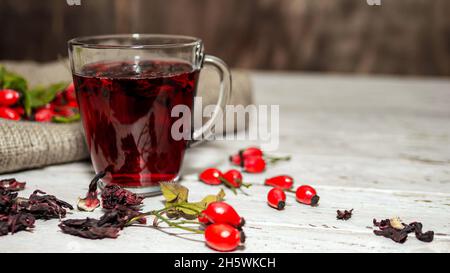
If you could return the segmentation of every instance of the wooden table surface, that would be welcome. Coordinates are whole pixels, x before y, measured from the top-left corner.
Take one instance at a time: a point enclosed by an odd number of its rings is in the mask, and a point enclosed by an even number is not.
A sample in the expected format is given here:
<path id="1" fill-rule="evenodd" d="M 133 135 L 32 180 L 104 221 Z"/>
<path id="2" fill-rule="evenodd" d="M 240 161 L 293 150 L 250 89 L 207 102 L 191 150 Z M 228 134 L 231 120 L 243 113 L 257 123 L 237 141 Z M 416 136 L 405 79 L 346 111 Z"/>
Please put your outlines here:
<path id="1" fill-rule="evenodd" d="M 241 194 L 235 196 L 227 190 L 227 199 L 247 221 L 245 229 L 248 238 L 244 252 L 450 252 L 450 81 L 443 79 L 421 79 L 273 73 L 252 73 L 256 103 L 264 104 L 279 104 L 281 117 L 279 154 L 292 154 L 292 161 L 272 166 L 262 175 L 245 175 L 245 179 L 255 183 L 246 196 Z M 171 228 L 131 227 L 122 231 L 118 239 L 88 240 L 64 234 L 57 229 L 58 220 L 38 221 L 34 231 L 0 237 L 0 252 L 189 252 L 211 252 L 202 242 L 202 236 L 181 233 Z M 93 172 L 88 161 L 0 176 L 0 178 L 12 177 L 29 182 L 27 189 L 20 195 L 27 195 L 38 188 L 73 203 L 85 193 Z M 209 193 L 216 193 L 219 188 L 196 182 L 196 174 L 204 168 L 214 166 L 224 169 L 231 168 L 226 158 L 230 153 L 255 142 L 216 141 L 189 150 L 183 171 L 183 184 L 190 189 L 190 200 L 194 201 Z M 316 187 L 321 198 L 320 206 L 313 208 L 298 203 L 290 196 L 284 211 L 277 211 L 267 206 L 266 195 L 269 189 L 263 185 L 263 178 L 280 174 L 291 174 L 295 179 L 297 185 L 310 184 Z M 372 218 L 382 219 L 398 216 L 406 222 L 421 221 L 425 230 L 435 230 L 436 236 L 432 243 L 419 242 L 412 233 L 404 245 L 373 235 Z M 336 209 L 354 209 L 354 216 L 348 221 L 336 221 Z M 145 199 L 145 210 L 161 208 L 162 196 Z M 68 218 L 100 217 L 101 210 L 91 214 L 74 210 Z"/>

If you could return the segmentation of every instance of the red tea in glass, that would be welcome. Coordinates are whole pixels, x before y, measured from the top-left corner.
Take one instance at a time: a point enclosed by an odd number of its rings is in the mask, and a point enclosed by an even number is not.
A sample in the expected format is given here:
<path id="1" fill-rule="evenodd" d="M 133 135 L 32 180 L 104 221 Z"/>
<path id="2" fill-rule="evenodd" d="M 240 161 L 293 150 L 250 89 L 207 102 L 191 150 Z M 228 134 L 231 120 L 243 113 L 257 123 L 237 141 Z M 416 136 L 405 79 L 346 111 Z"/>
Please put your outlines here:
<path id="1" fill-rule="evenodd" d="M 162 181 L 172 181 L 177 177 L 187 144 L 188 139 L 174 140 L 171 136 L 171 127 L 178 117 L 171 117 L 171 110 L 175 106 L 180 104 L 185 105 L 192 109 L 199 72 L 186 63 L 161 61 L 142 61 L 137 64 L 126 62 L 100 63 L 85 66 L 79 74 L 74 75 L 74 81 L 76 88 L 88 146 L 95 169 L 100 170 L 107 170 L 111 175 L 105 177 L 104 182 L 116 184 L 127 187 L 152 186 Z"/>
<path id="2" fill-rule="evenodd" d="M 86 138 L 92 161 L 96 173 L 105 171 L 106 175 L 102 180 L 103 184 L 113 184 L 133 189 L 137 192 L 151 195 L 159 192 L 159 182 L 177 181 L 186 148 L 199 140 L 198 136 L 210 131 L 212 123 L 208 123 L 192 134 L 194 139 L 179 139 L 172 136 L 172 127 L 179 118 L 188 119 L 190 125 L 192 116 L 173 116 L 171 112 L 175 106 L 184 105 L 193 113 L 193 104 L 200 71 L 203 63 L 211 65 L 220 72 L 222 80 L 217 111 L 224 106 L 230 91 L 230 76 L 225 64 L 215 57 L 204 56 L 201 41 L 195 38 L 180 36 L 150 35 L 114 35 L 73 39 L 68 43 L 74 81 Z M 218 117 L 213 114 L 211 122 Z"/>

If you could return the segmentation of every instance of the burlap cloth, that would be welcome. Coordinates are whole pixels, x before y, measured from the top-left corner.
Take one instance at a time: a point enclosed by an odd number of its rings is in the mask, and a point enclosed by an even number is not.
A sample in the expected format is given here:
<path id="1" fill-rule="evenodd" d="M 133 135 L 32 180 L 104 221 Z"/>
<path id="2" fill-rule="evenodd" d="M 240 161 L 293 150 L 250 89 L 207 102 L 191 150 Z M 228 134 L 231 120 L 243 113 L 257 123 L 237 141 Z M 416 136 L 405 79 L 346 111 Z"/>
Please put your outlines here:
<path id="1" fill-rule="evenodd" d="M 0 173 L 15 171 L 87 159 L 89 155 L 86 147 L 81 123 L 69 124 L 48 124 L 20 121 L 11 121 L 0 119 Z M 52 83 L 59 81 L 71 81 L 71 76 L 67 63 L 64 61 L 42 64 L 31 62 L 0 62 L 5 68 L 23 75 L 28 81 L 30 86 Z M 232 87 L 233 91 L 230 103 L 236 105 L 240 104 L 245 106 L 251 103 L 252 97 L 250 79 L 245 71 L 232 70 L 233 83 Z M 201 74 L 198 91 L 198 96 L 202 96 L 204 105 L 215 104 L 217 97 L 211 90 L 216 90 L 218 86 L 218 76 L 212 71 L 204 69 Z M 241 130 L 245 125 L 237 123 L 235 130 Z"/>

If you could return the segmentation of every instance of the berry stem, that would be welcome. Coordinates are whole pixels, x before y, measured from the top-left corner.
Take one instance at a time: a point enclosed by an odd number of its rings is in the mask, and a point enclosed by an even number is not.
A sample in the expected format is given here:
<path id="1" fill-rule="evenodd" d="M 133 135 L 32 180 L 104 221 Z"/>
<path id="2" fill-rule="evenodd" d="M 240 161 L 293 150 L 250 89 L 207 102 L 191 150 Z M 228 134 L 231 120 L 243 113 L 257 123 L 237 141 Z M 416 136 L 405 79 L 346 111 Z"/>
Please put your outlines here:
<path id="1" fill-rule="evenodd" d="M 223 183 L 236 195 L 237 195 L 237 193 L 236 189 L 229 181 L 222 177 L 219 177 L 219 178 L 222 182 Z"/>
<path id="2" fill-rule="evenodd" d="M 154 212 L 153 215 L 170 226 L 185 230 L 191 232 L 199 234 L 203 234 L 204 232 L 204 231 L 183 226 L 181 224 L 174 222 L 173 222 L 168 219 L 164 217 L 159 213 L 158 212 Z"/>
<path id="3" fill-rule="evenodd" d="M 273 163 L 277 163 L 279 161 L 289 161 L 291 158 L 291 156 L 278 157 L 272 156 L 265 156 L 265 157 L 269 162 L 273 164 Z"/>

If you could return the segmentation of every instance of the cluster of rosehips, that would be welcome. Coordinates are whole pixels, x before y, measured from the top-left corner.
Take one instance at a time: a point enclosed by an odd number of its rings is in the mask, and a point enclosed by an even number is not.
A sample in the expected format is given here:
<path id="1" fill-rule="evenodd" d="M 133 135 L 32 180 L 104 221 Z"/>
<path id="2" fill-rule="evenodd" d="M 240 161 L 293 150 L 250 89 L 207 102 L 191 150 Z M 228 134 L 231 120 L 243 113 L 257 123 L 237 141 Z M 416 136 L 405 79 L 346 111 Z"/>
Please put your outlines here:
<path id="1" fill-rule="evenodd" d="M 286 175 L 282 175 L 270 178 L 265 180 L 265 185 L 273 187 L 268 193 L 267 197 L 268 205 L 279 210 L 284 209 L 286 201 L 286 196 L 285 192 L 291 192 L 296 194 L 296 200 L 300 203 L 312 206 L 316 206 L 320 199 L 315 189 L 308 185 L 303 185 L 299 187 L 294 192 L 293 187 L 294 181 L 292 177 Z"/>
<path id="2" fill-rule="evenodd" d="M 70 118 L 78 113 L 78 106 L 76 98 L 74 86 L 72 82 L 64 91 L 58 93 L 53 101 L 41 107 L 34 109 L 34 113 L 30 116 L 27 116 L 21 100 L 21 96 L 19 92 L 11 89 L 6 89 L 0 90 L 0 118 L 12 120 L 22 120 L 20 119 L 33 120 L 39 122 L 48 122 L 52 121 L 54 117 Z"/>
<path id="3" fill-rule="evenodd" d="M 206 227 L 204 233 L 206 244 L 214 250 L 223 251 L 232 251 L 245 242 L 245 235 L 242 229 L 245 223 L 244 218 L 239 216 L 239 215 L 233 207 L 224 202 L 212 202 L 198 217 L 198 221 Z"/>
<path id="4" fill-rule="evenodd" d="M 240 166 L 245 172 L 252 173 L 259 173 L 263 172 L 266 168 L 266 163 L 274 163 L 281 160 L 290 160 L 290 156 L 284 157 L 277 157 L 265 155 L 262 150 L 256 147 L 251 147 L 241 150 L 236 154 L 229 156 L 229 160 L 233 165 Z"/>
<path id="5" fill-rule="evenodd" d="M 241 172 L 235 169 L 232 169 L 224 173 L 222 173 L 219 169 L 215 168 L 208 168 L 199 174 L 199 180 L 209 185 L 219 185 L 223 184 L 229 188 L 236 194 L 236 189 L 240 189 L 242 186 L 247 188 L 251 186 L 251 184 L 243 183 L 243 177 Z"/>

